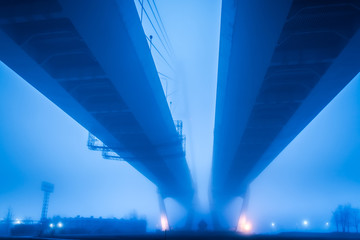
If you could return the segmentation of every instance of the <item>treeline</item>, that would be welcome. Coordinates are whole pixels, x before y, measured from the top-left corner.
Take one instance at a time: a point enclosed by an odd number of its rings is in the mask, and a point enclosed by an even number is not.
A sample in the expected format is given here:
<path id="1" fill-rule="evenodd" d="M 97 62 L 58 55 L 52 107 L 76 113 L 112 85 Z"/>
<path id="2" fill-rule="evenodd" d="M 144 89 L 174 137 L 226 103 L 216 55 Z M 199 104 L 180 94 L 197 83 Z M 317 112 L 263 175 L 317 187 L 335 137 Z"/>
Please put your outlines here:
<path id="1" fill-rule="evenodd" d="M 333 212 L 333 214 L 332 219 L 336 227 L 337 231 L 338 232 L 342 231 L 343 232 L 350 232 L 352 228 L 353 229 L 358 233 L 360 221 L 360 209 L 356 208 L 353 208 L 350 204 L 347 204 L 343 205 L 339 205 Z"/>

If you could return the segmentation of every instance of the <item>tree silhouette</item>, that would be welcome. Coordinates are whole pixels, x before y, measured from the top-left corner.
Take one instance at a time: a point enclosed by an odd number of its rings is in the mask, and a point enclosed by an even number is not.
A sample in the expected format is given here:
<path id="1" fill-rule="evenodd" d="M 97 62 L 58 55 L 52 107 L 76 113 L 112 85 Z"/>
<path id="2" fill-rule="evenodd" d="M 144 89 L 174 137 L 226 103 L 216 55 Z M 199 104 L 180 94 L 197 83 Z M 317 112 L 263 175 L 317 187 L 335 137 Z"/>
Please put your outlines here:
<path id="1" fill-rule="evenodd" d="M 358 209 L 353 208 L 352 211 L 353 226 L 354 226 L 357 233 L 358 233 L 358 229 L 360 222 L 360 210 Z"/>
<path id="2" fill-rule="evenodd" d="M 338 206 L 333 213 L 332 220 L 335 224 L 338 233 L 341 226 L 342 233 L 343 232 L 350 232 L 350 228 L 353 226 L 355 229 L 357 233 L 359 231 L 358 230 L 360 222 L 360 210 L 356 208 L 353 208 L 350 204 L 347 204 L 343 205 L 338 205 Z"/>

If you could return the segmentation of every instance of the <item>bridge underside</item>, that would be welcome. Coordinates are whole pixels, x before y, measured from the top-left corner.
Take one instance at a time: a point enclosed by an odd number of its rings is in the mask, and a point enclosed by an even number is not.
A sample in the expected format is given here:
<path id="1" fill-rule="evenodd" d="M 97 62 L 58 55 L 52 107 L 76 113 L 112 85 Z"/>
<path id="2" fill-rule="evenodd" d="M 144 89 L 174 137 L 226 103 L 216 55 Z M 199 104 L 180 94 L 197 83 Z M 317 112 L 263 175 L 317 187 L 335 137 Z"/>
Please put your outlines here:
<path id="1" fill-rule="evenodd" d="M 192 183 L 180 137 L 176 131 L 157 73 L 152 57 L 133 2 L 129 1 L 113 1 L 27 0 L 11 1 L 0 1 L 0 60 L 2 61 L 98 138 L 160 188 L 161 195 L 171 197 L 186 205 L 191 205 L 193 192 Z"/>
<path id="2" fill-rule="evenodd" d="M 258 176 L 263 170 L 355 76 L 360 70 L 360 1 L 341 1 L 279 1 L 275 7 L 268 1 L 241 1 L 223 0 L 220 46 L 217 99 L 215 125 L 215 132 L 211 191 L 214 209 L 227 204 L 230 199 L 244 194 L 252 180 Z"/>

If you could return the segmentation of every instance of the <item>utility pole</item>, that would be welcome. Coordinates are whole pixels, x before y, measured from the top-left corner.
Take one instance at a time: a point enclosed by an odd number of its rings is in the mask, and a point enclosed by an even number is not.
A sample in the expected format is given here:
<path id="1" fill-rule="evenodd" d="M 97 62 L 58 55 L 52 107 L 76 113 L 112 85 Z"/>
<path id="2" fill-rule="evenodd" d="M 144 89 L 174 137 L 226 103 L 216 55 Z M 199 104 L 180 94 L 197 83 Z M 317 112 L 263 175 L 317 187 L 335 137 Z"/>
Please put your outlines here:
<path id="1" fill-rule="evenodd" d="M 12 219 L 13 216 L 11 208 L 9 206 L 7 214 L 5 221 L 6 227 L 6 233 L 9 237 L 11 235 Z"/>

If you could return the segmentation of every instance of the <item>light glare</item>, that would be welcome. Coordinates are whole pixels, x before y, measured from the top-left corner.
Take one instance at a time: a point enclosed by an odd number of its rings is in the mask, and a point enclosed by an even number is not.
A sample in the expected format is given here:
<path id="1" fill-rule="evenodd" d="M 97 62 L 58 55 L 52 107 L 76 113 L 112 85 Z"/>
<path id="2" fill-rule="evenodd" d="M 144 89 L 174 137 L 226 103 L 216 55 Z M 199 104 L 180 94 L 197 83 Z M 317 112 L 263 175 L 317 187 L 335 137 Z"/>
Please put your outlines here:
<path id="1" fill-rule="evenodd" d="M 252 229 L 252 225 L 248 220 L 247 222 L 246 217 L 245 215 L 241 215 L 239 219 L 237 227 L 237 231 L 243 233 L 250 233 L 250 232 Z"/>
<path id="2" fill-rule="evenodd" d="M 169 230 L 169 226 L 167 218 L 165 215 L 161 215 L 161 225 L 162 231 L 167 231 Z"/>

